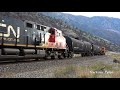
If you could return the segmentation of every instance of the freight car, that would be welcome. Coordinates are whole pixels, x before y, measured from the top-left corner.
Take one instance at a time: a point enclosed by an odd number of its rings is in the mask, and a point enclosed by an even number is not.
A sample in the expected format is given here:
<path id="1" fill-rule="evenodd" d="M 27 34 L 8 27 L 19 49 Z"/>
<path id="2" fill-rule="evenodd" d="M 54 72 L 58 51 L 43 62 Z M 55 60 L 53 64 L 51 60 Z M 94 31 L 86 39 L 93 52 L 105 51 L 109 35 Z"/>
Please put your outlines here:
<path id="1" fill-rule="evenodd" d="M 67 36 L 63 36 L 62 33 L 62 31 L 55 28 L 39 24 L 39 23 L 26 20 L 16 19 L 17 18 L 8 17 L 2 16 L 4 17 L 0 17 L 0 60 L 4 60 L 21 59 L 34 59 L 38 60 L 39 58 L 43 58 L 47 59 L 49 57 L 53 59 L 58 58 L 72 58 L 74 54 L 74 53 L 78 53 L 82 55 L 83 56 L 88 56 L 92 54 L 97 55 L 98 51 L 95 51 L 99 48 L 94 47 L 95 46 L 93 45 L 88 42 L 83 42 Z M 104 49 L 102 49 L 101 53 L 105 52 L 104 51 Z M 94 50 L 93 47 L 96 48 Z M 100 47 L 99 49 L 100 50 Z"/>
<path id="2" fill-rule="evenodd" d="M 104 47 L 100 47 L 96 45 L 95 45 L 92 43 L 87 42 L 85 41 L 81 41 L 71 37 L 65 36 L 67 44 L 69 48 L 69 54 L 70 52 L 72 57 L 74 52 L 76 54 L 81 54 L 82 57 L 85 56 L 101 55 L 105 55 L 105 48 Z"/>

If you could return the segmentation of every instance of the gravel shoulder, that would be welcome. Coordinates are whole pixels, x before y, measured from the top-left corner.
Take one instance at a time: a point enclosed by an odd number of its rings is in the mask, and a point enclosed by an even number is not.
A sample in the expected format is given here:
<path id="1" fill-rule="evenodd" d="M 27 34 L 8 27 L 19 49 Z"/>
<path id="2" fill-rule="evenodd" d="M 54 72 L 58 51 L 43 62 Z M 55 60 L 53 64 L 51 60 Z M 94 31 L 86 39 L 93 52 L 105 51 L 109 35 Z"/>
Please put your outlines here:
<path id="1" fill-rule="evenodd" d="M 71 59 L 57 60 L 50 60 L 44 61 L 46 60 L 42 61 L 44 60 L 40 61 L 35 61 L 31 62 L 33 61 L 13 63 L 0 64 L 0 78 L 54 78 L 54 71 L 59 67 L 61 67 L 71 65 L 87 66 L 88 66 L 94 63 L 101 61 L 106 63 L 111 64 L 113 63 L 113 58 L 111 58 L 111 57 L 107 55 L 103 55 L 103 56 L 85 57 L 75 57 Z"/>

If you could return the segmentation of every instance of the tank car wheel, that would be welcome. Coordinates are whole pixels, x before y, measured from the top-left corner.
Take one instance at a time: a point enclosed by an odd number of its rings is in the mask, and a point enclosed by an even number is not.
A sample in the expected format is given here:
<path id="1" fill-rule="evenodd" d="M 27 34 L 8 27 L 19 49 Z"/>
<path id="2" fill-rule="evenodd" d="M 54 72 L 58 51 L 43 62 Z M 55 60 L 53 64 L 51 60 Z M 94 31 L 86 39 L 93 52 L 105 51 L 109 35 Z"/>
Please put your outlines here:
<path id="1" fill-rule="evenodd" d="M 46 60 L 50 59 L 48 58 L 50 57 L 46 55 L 44 58 Z"/>
<path id="2" fill-rule="evenodd" d="M 33 61 L 38 61 L 40 59 L 36 59 Z"/>
<path id="3" fill-rule="evenodd" d="M 84 57 L 83 53 L 81 53 L 81 57 Z"/>
<path id="4" fill-rule="evenodd" d="M 72 51 L 69 55 L 70 58 L 73 58 L 73 53 Z"/>
<path id="5" fill-rule="evenodd" d="M 58 58 L 61 59 L 62 59 L 61 55 L 58 55 Z"/>
<path id="6" fill-rule="evenodd" d="M 33 61 L 37 61 L 41 60 L 41 58 L 37 58 Z"/>
<path id="7" fill-rule="evenodd" d="M 86 56 L 85 55 L 85 53 L 82 53 L 82 57 Z"/>
<path id="8" fill-rule="evenodd" d="M 91 53 L 91 56 L 94 56 L 94 53 Z"/>
<path id="9" fill-rule="evenodd" d="M 54 61 L 55 57 L 56 56 L 51 56 L 51 60 L 52 58 Z"/>

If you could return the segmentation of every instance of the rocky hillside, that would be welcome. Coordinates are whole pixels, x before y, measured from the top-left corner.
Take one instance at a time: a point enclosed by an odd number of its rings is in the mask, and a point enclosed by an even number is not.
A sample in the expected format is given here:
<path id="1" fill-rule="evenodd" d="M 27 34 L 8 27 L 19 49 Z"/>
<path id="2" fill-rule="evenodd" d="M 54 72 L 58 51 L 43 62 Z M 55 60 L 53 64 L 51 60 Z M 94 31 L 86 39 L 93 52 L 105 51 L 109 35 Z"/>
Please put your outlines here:
<path id="1" fill-rule="evenodd" d="M 41 12 L 45 15 L 57 18 L 57 19 L 61 19 L 67 22 L 68 24 L 73 25 L 78 28 L 84 31 L 88 32 L 92 34 L 106 39 L 116 44 L 120 45 L 120 38 L 119 40 L 120 36 L 120 19 L 116 18 L 109 17 L 105 17 L 101 16 L 103 17 L 98 16 L 92 17 L 91 18 L 79 15 L 79 16 L 72 15 L 70 14 L 66 14 L 58 12 Z"/>
<path id="2" fill-rule="evenodd" d="M 36 22 L 50 27 L 55 27 L 63 31 L 63 34 L 66 35 L 76 38 L 76 37 L 80 39 L 81 40 L 83 40 L 91 42 L 100 46 L 105 46 L 108 50 L 115 51 L 120 51 L 120 47 L 114 44 L 109 41 L 99 37 L 95 36 L 92 35 L 81 30 L 77 28 L 72 27 L 74 26 L 67 25 L 67 23 L 62 21 L 62 20 L 49 17 L 50 16 L 46 16 L 41 13 L 35 12 L 0 12 L 0 16 L 6 16 L 11 17 L 28 20 Z"/>

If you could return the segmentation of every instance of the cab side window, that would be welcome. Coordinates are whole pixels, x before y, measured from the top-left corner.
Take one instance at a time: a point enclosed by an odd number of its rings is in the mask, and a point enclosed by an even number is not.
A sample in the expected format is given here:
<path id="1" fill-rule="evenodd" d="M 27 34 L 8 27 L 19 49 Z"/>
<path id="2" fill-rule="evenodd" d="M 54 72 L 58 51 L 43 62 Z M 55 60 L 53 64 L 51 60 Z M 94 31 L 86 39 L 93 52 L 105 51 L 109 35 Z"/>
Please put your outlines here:
<path id="1" fill-rule="evenodd" d="M 40 25 L 37 25 L 37 30 L 40 30 Z"/>
<path id="2" fill-rule="evenodd" d="M 45 28 L 46 30 L 46 27 L 42 26 L 41 25 L 41 29 L 43 32 Z"/>
<path id="3" fill-rule="evenodd" d="M 26 25 L 26 27 L 31 28 L 33 28 L 33 24 L 27 22 Z"/>
<path id="4" fill-rule="evenodd" d="M 57 32 L 57 36 L 60 36 L 60 34 L 61 33 Z"/>
<path id="5" fill-rule="evenodd" d="M 61 36 L 60 32 L 59 35 L 60 36 Z"/>

